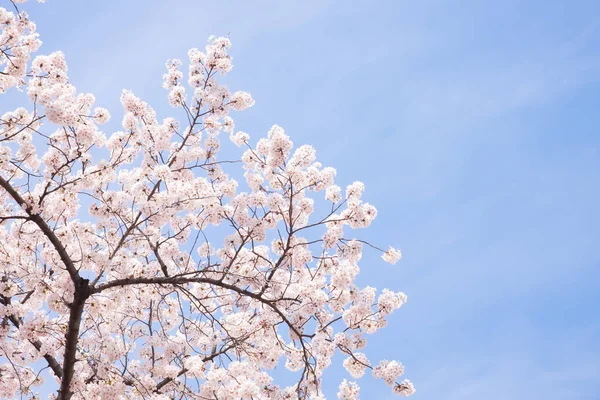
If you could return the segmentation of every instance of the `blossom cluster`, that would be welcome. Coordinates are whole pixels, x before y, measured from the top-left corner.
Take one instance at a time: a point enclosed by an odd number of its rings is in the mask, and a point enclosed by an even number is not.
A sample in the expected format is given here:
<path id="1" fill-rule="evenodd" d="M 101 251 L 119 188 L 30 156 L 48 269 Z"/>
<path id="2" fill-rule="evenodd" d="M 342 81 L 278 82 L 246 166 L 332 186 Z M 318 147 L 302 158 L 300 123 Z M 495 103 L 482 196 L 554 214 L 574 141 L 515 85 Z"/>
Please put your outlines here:
<path id="1" fill-rule="evenodd" d="M 27 72 L 27 64 L 30 60 L 31 54 L 38 50 L 41 44 L 36 29 L 36 25 L 29 18 L 27 13 L 23 11 L 15 13 L 4 8 L 0 7 L 0 93 L 4 93 L 9 89 L 16 86 L 22 86 Z"/>

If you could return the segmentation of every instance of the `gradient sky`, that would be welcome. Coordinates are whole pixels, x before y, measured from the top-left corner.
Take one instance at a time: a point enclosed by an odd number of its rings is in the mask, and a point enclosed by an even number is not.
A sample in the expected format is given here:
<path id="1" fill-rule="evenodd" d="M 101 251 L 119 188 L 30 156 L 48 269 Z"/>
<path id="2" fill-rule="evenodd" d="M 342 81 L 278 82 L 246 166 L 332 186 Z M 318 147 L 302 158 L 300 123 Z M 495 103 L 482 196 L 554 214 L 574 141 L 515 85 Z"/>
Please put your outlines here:
<path id="1" fill-rule="evenodd" d="M 44 5 L 26 4 L 44 42 L 41 53 L 63 50 L 68 58 L 70 79 L 82 91 L 95 93 L 98 105 L 109 108 L 117 124 L 123 114 L 117 99 L 125 87 L 156 107 L 161 117 L 173 115 L 160 82 L 167 58 L 185 58 L 189 47 L 204 47 L 208 35 L 230 35 L 235 68 L 226 80 L 231 89 L 251 91 L 257 103 L 252 109 L 236 115 L 237 128 L 249 132 L 256 141 L 275 123 L 283 126 L 296 144 L 313 144 L 323 164 L 336 167 L 341 185 L 360 179 L 368 186 L 364 197 L 379 208 L 379 217 L 367 234 L 369 241 L 399 246 L 406 258 L 394 267 L 382 263 L 377 254 L 367 253 L 362 262 L 360 284 L 405 291 L 410 301 L 390 318 L 388 327 L 370 339 L 370 359 L 395 358 L 402 361 L 417 390 L 414 400 L 579 399 L 597 400 L 600 395 L 600 133 L 600 1 L 361 1 L 163 1 L 153 0 L 97 1 L 50 0 Z M 362 399 L 392 399 L 391 390 L 380 381 L 362 377 Z M 327 398 L 334 398 L 344 371 L 336 368 L 325 376 Z"/>

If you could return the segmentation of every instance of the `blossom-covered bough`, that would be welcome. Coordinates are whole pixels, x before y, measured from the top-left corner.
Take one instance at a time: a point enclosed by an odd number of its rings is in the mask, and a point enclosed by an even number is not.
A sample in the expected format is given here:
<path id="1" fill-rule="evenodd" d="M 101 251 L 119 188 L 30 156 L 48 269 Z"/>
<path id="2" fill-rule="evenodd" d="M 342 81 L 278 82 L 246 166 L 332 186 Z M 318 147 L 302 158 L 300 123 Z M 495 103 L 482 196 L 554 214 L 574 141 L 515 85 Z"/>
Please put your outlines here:
<path id="1" fill-rule="evenodd" d="M 322 399 L 322 375 L 337 351 L 345 354 L 344 367 L 355 380 L 369 370 L 403 396 L 415 392 L 409 380 L 399 381 L 404 366 L 396 361 L 371 362 L 363 352 L 367 337 L 385 325 L 385 318 L 406 301 L 405 294 L 354 285 L 363 246 L 382 252 L 384 260 L 393 264 L 402 256 L 396 249 L 382 250 L 362 240 L 346 238 L 344 231 L 368 227 L 376 216 L 376 208 L 362 200 L 363 183 L 355 182 L 343 190 L 334 183 L 335 170 L 316 162 L 314 148 L 304 145 L 295 149 L 282 128 L 275 126 L 252 147 L 248 134 L 236 131 L 229 111 L 246 109 L 254 103 L 248 92 L 231 93 L 216 80 L 232 68 L 228 38 L 212 38 L 204 51 L 190 49 L 187 86 L 178 59 L 168 62 L 164 82 L 169 101 L 184 117 L 158 120 L 154 109 L 127 90 L 122 93 L 123 129 L 106 137 L 98 127 L 109 120 L 109 111 L 94 106 L 94 95 L 79 92 L 69 83 L 66 60 L 61 52 L 33 57 L 40 45 L 34 24 L 15 2 L 0 10 L 0 91 L 26 90 L 30 104 L 2 114 L 0 133 L 0 398 L 40 398 L 36 393 L 49 387 L 57 399 Z M 224 132 L 243 151 L 240 163 L 246 180 L 240 185 L 225 172 L 226 164 L 218 156 Z M 298 377 L 294 386 L 280 387 L 269 374 L 282 363 Z M 358 384 L 344 380 L 339 387 L 339 399 L 358 399 Z"/>

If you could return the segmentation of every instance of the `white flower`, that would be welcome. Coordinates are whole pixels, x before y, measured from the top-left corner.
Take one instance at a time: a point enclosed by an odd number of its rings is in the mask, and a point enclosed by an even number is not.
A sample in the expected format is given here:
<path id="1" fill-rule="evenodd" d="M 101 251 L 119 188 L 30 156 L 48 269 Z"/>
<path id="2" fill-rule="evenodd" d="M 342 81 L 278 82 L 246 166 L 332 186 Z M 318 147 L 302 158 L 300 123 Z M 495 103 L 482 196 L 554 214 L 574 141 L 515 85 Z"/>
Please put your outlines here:
<path id="1" fill-rule="evenodd" d="M 391 264 L 395 264 L 402 258 L 402 254 L 401 251 L 394 248 L 390 246 L 388 251 L 383 254 L 382 256 L 383 260 Z"/>
<path id="2" fill-rule="evenodd" d="M 339 386 L 339 390 L 337 394 L 338 399 L 343 400 L 359 400 L 359 392 L 360 388 L 358 386 L 355 382 L 348 382 L 345 378 Z"/>

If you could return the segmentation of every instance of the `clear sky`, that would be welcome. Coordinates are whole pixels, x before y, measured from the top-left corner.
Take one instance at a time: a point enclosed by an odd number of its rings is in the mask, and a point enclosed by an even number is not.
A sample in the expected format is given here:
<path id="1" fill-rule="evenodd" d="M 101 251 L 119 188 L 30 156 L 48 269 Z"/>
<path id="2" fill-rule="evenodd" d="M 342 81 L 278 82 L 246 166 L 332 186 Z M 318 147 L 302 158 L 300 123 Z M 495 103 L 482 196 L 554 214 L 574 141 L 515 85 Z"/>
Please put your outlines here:
<path id="1" fill-rule="evenodd" d="M 364 197 L 379 208 L 379 216 L 367 235 L 372 242 L 397 245 L 406 255 L 394 268 L 383 263 L 375 253 L 363 258 L 360 283 L 406 291 L 410 302 L 390 318 L 388 327 L 371 338 L 370 359 L 397 358 L 406 365 L 406 375 L 418 387 L 414 400 L 599 399 L 600 393 L 600 7 L 599 1 L 482 1 L 362 1 L 259 1 L 149 0 L 99 1 L 49 0 L 45 5 L 27 4 L 45 43 L 40 52 L 65 51 L 72 81 L 80 90 L 96 94 L 98 105 L 108 107 L 118 123 L 122 115 L 118 100 L 121 89 L 127 88 L 156 107 L 161 117 L 172 115 L 160 82 L 167 58 L 185 58 L 189 47 L 203 47 L 209 35 L 230 35 L 235 66 L 227 81 L 231 89 L 251 91 L 257 105 L 236 117 L 237 126 L 257 139 L 276 123 L 284 127 L 296 144 L 314 144 L 322 163 L 336 167 L 341 185 L 360 179 L 368 186 Z M 360 380 L 364 399 L 392 399 L 390 388 L 367 377 Z M 344 371 L 336 370 L 326 375 L 328 398 L 333 398 Z"/>

